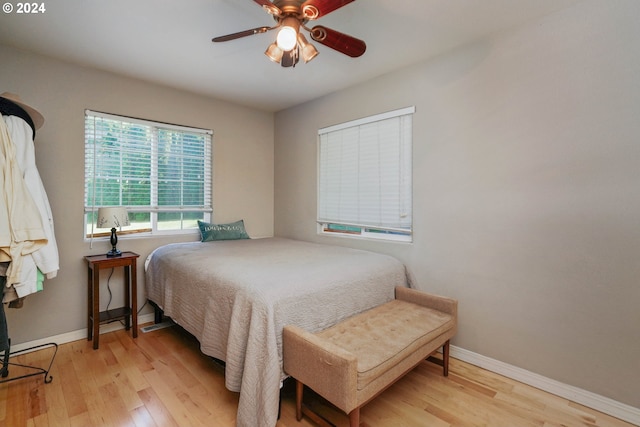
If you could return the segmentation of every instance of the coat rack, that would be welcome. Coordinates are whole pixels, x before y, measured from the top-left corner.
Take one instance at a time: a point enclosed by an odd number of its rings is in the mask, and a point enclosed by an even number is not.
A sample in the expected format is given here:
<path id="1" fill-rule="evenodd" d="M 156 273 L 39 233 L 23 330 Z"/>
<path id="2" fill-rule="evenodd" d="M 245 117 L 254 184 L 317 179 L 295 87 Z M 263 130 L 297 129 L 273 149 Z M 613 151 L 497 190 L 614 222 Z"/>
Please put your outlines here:
<path id="1" fill-rule="evenodd" d="M 11 340 L 8 336 L 8 331 L 7 322 L 4 310 L 4 304 L 0 301 L 0 348 L 4 348 L 0 353 L 0 380 L 0 384 L 6 382 L 12 381 L 33 376 L 43 375 L 44 383 L 48 384 L 53 380 L 50 371 L 59 346 L 55 343 L 50 343 L 42 344 L 11 352 Z M 32 366 L 14 362 L 10 362 L 10 357 L 18 356 L 36 350 L 45 348 L 53 348 L 54 350 L 47 368 Z M 9 365 L 21 368 L 26 368 L 28 373 L 9 378 Z M 0 275 L 0 289 L 5 287 L 5 277 Z"/>
<path id="2" fill-rule="evenodd" d="M 0 348 L 4 348 L 0 353 L 0 373 L 1 383 L 39 375 L 43 375 L 45 383 L 50 383 L 53 379 L 50 373 L 58 348 L 57 343 L 50 343 L 38 345 L 12 352 L 10 351 L 11 343 L 8 333 L 6 318 L 4 311 L 4 306 L 0 306 Z M 35 132 L 44 124 L 44 118 L 41 113 L 29 105 L 23 102 L 17 94 L 6 92 L 0 94 L 0 122 L 4 120 L 3 116 L 15 116 L 24 121 L 27 126 L 31 128 L 32 132 L 31 138 L 35 138 Z M 44 368 L 10 362 L 10 358 L 36 350 L 50 347 L 54 349 L 48 367 Z M 9 378 L 9 365 L 27 369 L 29 373 Z M 5 289 L 4 277 L 0 276 L 0 289 Z M 8 141 L 1 134 L 3 146 L 12 141 Z M 53 238 L 53 233 L 51 230 L 51 235 L 46 238 L 55 245 Z M 44 203 L 48 204 L 44 191 L 40 196 L 44 198 Z M 15 162 L 13 171 L 17 165 L 16 161 L 10 159 L 6 161 Z M 0 291 L 0 301 L 3 297 L 3 291 Z M 18 179 L 13 174 L 12 179 Z M 27 186 L 24 190 L 29 191 Z M 33 290 L 28 293 L 36 292 Z M 39 212 L 42 216 L 44 213 Z M 57 250 L 56 259 L 57 264 Z"/>
<path id="3" fill-rule="evenodd" d="M 4 350 L 4 355 L 2 363 L 2 367 L 0 370 L 0 377 L 5 379 L 0 380 L 0 384 L 3 383 L 38 375 L 43 375 L 44 383 L 49 384 L 54 378 L 49 374 L 59 346 L 55 343 L 47 343 L 12 352 L 8 349 Z M 9 360 L 11 356 L 16 356 L 30 352 L 38 349 L 54 347 L 54 352 L 46 369 L 39 367 L 10 362 Z M 33 372 L 11 378 L 7 378 L 9 374 L 9 365 L 25 368 L 30 370 Z M 10 347 L 10 338 L 9 340 L 9 349 Z"/>

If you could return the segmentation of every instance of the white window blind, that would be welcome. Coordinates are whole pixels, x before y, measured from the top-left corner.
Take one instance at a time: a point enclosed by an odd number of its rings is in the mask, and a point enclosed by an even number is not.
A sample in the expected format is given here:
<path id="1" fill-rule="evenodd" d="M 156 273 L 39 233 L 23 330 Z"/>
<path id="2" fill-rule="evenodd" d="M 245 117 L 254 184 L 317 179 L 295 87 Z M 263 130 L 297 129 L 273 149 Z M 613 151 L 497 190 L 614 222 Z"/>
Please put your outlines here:
<path id="1" fill-rule="evenodd" d="M 196 219 L 207 219 L 212 211 L 211 192 L 211 139 L 212 131 L 208 130 L 172 125 L 96 112 L 87 110 L 85 114 L 85 209 L 87 224 L 91 227 L 92 216 L 99 206 L 125 206 L 135 219 L 136 215 L 144 225 L 145 231 L 169 230 L 197 227 Z"/>
<path id="2" fill-rule="evenodd" d="M 380 231 L 410 233 L 412 225 L 412 115 L 415 111 L 414 106 L 319 130 L 318 222 L 322 224 L 335 224 L 366 228 L 370 227 Z"/>

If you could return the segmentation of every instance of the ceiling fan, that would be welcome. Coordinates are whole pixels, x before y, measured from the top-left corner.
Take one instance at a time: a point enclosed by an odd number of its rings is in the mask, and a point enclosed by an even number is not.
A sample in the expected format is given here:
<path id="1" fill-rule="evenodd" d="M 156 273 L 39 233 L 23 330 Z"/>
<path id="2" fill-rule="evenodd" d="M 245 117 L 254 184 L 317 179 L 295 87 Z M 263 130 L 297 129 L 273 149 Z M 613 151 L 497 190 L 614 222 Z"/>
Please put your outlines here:
<path id="1" fill-rule="evenodd" d="M 247 36 L 264 33 L 274 29 L 279 29 L 276 41 L 269 46 L 265 53 L 272 61 L 279 63 L 284 67 L 294 67 L 302 56 L 305 63 L 310 61 L 318 55 L 316 48 L 308 42 L 300 30 L 302 28 L 309 32 L 311 38 L 315 41 L 351 57 L 358 57 L 364 54 L 366 47 L 365 42 L 354 37 L 320 25 L 310 28 L 306 26 L 307 22 L 315 20 L 332 12 L 356 0 L 273 0 L 253 0 L 275 19 L 276 25 L 270 27 L 264 26 L 213 38 L 212 42 L 223 42 L 233 40 Z"/>

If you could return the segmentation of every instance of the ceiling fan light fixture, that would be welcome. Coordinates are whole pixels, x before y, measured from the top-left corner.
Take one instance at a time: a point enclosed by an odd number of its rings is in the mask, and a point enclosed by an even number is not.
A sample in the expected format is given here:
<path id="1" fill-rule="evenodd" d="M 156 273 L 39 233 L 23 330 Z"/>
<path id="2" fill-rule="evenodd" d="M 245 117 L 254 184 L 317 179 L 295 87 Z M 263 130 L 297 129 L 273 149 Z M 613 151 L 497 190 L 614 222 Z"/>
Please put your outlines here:
<path id="1" fill-rule="evenodd" d="M 298 35 L 298 43 L 301 53 L 301 55 L 305 63 L 309 62 L 319 54 L 317 50 L 312 44 L 308 43 L 306 39 L 303 34 L 299 32 Z"/>
<path id="2" fill-rule="evenodd" d="M 296 47 L 298 38 L 299 28 L 300 23 L 297 18 L 293 17 L 286 17 L 282 22 L 282 28 L 279 30 L 276 41 L 278 47 L 284 51 L 290 51 Z"/>
<path id="3" fill-rule="evenodd" d="M 277 42 L 276 44 L 275 42 L 270 45 L 269 46 L 265 52 L 265 55 L 271 60 L 276 63 L 280 63 L 282 59 L 284 52 L 283 50 L 278 47 Z"/>
<path id="4" fill-rule="evenodd" d="M 278 63 L 283 67 L 295 67 L 301 57 L 306 63 L 315 58 L 319 53 L 315 46 L 309 43 L 303 34 L 301 34 L 301 28 L 308 32 L 312 40 L 345 55 L 355 58 L 364 54 L 366 50 L 366 42 L 346 34 L 318 24 L 312 28 L 306 27 L 307 21 L 313 21 L 355 1 L 356 0 L 252 0 L 273 16 L 276 24 L 270 27 L 264 26 L 212 38 L 212 42 L 225 42 L 257 34 L 261 34 L 273 30 L 277 30 L 276 40 L 270 44 L 264 53 L 272 61 Z"/>

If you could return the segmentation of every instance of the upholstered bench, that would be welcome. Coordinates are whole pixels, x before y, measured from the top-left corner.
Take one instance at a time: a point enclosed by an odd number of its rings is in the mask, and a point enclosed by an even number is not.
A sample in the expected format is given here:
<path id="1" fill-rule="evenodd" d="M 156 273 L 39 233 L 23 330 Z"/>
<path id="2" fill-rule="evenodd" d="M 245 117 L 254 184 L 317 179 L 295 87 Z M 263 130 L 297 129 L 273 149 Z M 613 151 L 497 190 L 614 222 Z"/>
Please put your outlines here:
<path id="1" fill-rule="evenodd" d="M 299 422 L 302 417 L 302 411 L 316 419 L 302 404 L 303 391 L 305 385 L 350 416 L 350 427 L 359 427 L 360 408 L 439 349 L 443 347 L 443 358 L 435 360 L 442 364 L 444 376 L 448 376 L 449 340 L 457 332 L 457 300 L 433 295 L 413 289 L 398 287 L 394 300 L 344 320 L 330 328 L 314 334 L 292 325 L 285 326 L 283 333 L 284 371 L 296 380 L 296 414 Z"/>

